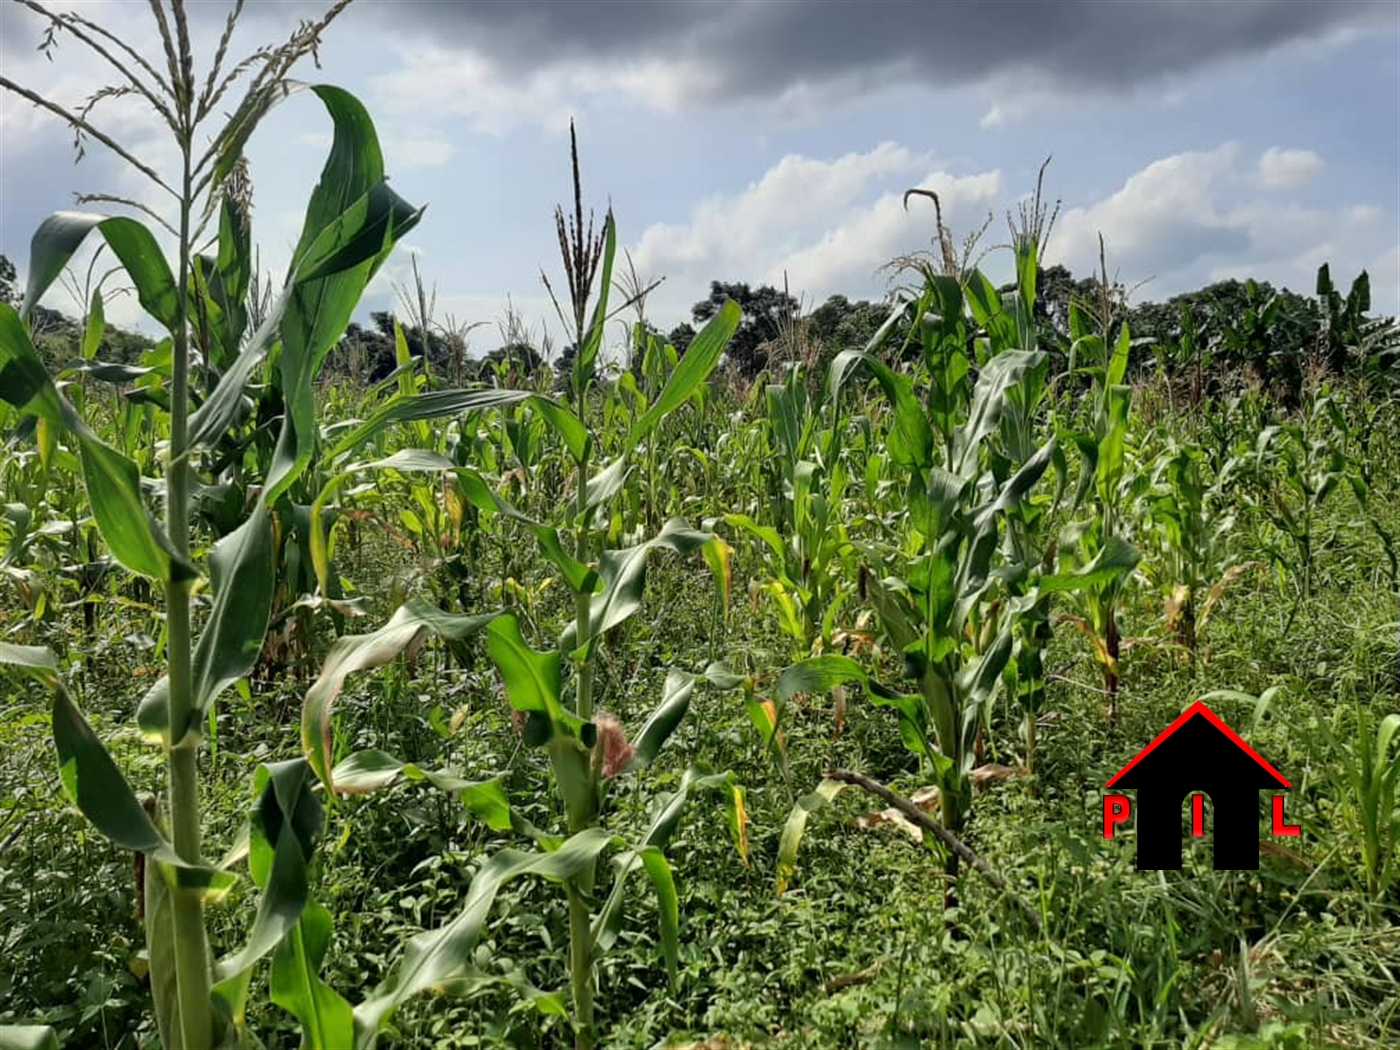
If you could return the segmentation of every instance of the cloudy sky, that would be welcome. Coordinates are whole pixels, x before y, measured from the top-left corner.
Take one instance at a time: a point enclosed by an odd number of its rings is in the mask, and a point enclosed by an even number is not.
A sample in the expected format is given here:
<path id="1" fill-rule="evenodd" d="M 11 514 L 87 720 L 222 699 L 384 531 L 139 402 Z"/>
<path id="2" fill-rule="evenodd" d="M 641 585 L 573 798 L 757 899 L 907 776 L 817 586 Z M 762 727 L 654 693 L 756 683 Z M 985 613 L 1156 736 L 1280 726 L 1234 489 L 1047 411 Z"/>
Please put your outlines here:
<path id="1" fill-rule="evenodd" d="M 489 323 L 473 345 L 489 350 L 508 299 L 541 331 L 552 318 L 538 272 L 560 273 L 551 211 L 570 194 L 567 123 L 578 121 L 586 200 L 616 211 L 620 238 L 642 276 L 665 279 L 648 311 L 663 328 L 684 319 L 713 279 L 783 284 L 814 306 L 832 293 L 875 298 L 887 288 L 882 263 L 931 242 L 932 208 L 899 204 L 908 187 L 935 188 L 958 235 L 994 216 L 985 244 L 1005 242 L 1006 212 L 1034 188 L 1037 168 L 1048 155 L 1047 195 L 1064 201 L 1048 255 L 1082 275 L 1094 268 L 1101 231 L 1113 270 L 1143 298 L 1160 299 L 1220 278 L 1254 276 L 1310 293 L 1319 262 L 1345 281 L 1369 269 L 1377 310 L 1400 313 L 1400 4 L 1393 0 L 1032 0 L 901 2 L 890 0 L 529 0 L 449 3 L 444 0 L 358 0 L 328 32 L 320 72 L 307 62 L 298 75 L 352 89 L 375 115 L 395 189 L 429 211 L 406 243 L 438 291 L 438 317 Z M 32 229 L 48 212 L 71 207 L 73 191 L 103 191 L 157 199 L 95 143 L 75 167 L 68 129 L 14 95 L 0 93 L 0 247 L 24 272 Z M 286 103 L 261 127 L 250 148 L 263 265 L 282 272 L 298 233 L 300 210 L 324 160 L 329 122 L 312 95 Z M 70 39 L 50 62 L 36 52 L 42 21 L 17 4 L 0 3 L 0 61 L 5 76 L 67 104 L 105 83 L 101 69 Z M 280 38 L 319 5 L 252 0 L 234 43 L 236 53 Z M 122 98 L 98 107 L 114 137 L 165 164 L 172 155 L 150 117 Z M 152 40 L 148 6 L 124 0 L 87 0 L 69 6 L 140 42 Z M 408 273 L 408 253 L 398 254 L 372 288 L 365 309 L 389 307 Z M 196 39 L 208 54 L 229 5 L 194 2 Z M 128 299 L 109 306 L 109 318 L 135 324 L 140 310 Z M 1004 251 L 984 261 L 994 278 L 1007 273 Z"/>

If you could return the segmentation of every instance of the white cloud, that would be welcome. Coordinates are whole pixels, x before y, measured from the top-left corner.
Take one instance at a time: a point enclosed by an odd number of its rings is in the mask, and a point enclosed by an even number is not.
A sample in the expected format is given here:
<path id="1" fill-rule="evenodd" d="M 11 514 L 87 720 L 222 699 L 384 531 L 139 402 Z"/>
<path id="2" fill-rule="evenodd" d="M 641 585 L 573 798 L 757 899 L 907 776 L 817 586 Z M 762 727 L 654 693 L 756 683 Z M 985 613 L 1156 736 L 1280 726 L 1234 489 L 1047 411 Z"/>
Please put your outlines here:
<path id="1" fill-rule="evenodd" d="M 925 202 L 913 201 L 907 214 L 902 205 L 902 190 L 914 185 L 938 191 L 947 223 L 959 234 L 980 223 L 1000 192 L 1000 173 L 995 171 L 960 178 L 939 170 L 918 178 L 936 163 L 929 155 L 916 154 L 900 144 L 886 142 L 865 153 L 852 153 L 830 160 L 787 155 L 739 193 L 703 199 L 693 207 L 686 223 L 656 223 L 645 230 L 631 252 L 642 274 L 668 277 L 650 302 L 658 320 L 670 323 L 685 317 L 688 307 L 712 279 L 733 279 L 781 286 L 786 272 L 790 289 L 819 301 L 836 292 L 852 295 L 877 295 L 883 285 L 874 271 L 897 254 L 927 246 L 932 235 L 932 209 L 925 215 Z"/>
<path id="2" fill-rule="evenodd" d="M 878 296 L 887 283 L 877 269 L 898 254 L 929 247 L 934 234 L 932 208 L 917 200 L 905 211 L 902 190 L 915 184 L 938 191 L 946 221 L 957 240 L 981 226 L 988 212 L 999 216 L 1011 203 L 999 169 L 961 177 L 936 169 L 919 181 L 914 173 L 932 169 L 935 162 L 894 143 L 829 160 L 792 155 L 782 159 L 739 193 L 698 201 L 686 222 L 652 224 L 631 248 L 642 274 L 669 278 L 649 303 L 655 320 L 666 325 L 681 319 L 713 278 L 788 286 L 814 304 L 837 292 L 853 296 Z M 1100 231 L 1104 236 L 1110 270 L 1130 286 L 1147 281 L 1138 298 L 1162 299 L 1218 279 L 1255 277 L 1308 294 L 1320 263 L 1329 261 L 1336 272 L 1353 274 L 1369 266 L 1378 310 L 1393 310 L 1400 302 L 1400 266 L 1395 261 L 1381 208 L 1364 202 L 1323 209 L 1260 194 L 1257 168 L 1234 142 L 1213 149 L 1181 153 L 1156 160 L 1129 176 L 1114 194 L 1063 212 L 1051 240 L 1047 261 L 1063 263 L 1080 276 L 1097 271 Z M 991 256 L 981 264 L 995 279 L 1005 260 Z M 982 248 L 1005 239 L 988 230 Z"/>
<path id="3" fill-rule="evenodd" d="M 820 240 L 788 256 L 781 264 L 794 287 L 811 292 L 819 302 L 831 294 L 848 291 L 870 292 L 877 282 L 876 271 L 897 255 L 927 247 L 936 235 L 934 213 L 927 201 L 911 200 L 908 212 L 904 207 L 902 191 L 885 194 L 821 236 Z M 994 171 L 959 178 L 944 172 L 933 172 L 917 184 L 938 194 L 945 222 L 957 242 L 980 227 L 1001 193 L 1001 175 Z M 981 247 L 990 247 L 990 241 L 983 239 Z M 770 271 L 769 283 L 776 283 Z"/>
<path id="4" fill-rule="evenodd" d="M 1245 164 L 1239 147 L 1227 143 L 1211 151 L 1182 153 L 1159 159 L 1128 178 L 1117 192 L 1094 204 L 1067 210 L 1057 225 L 1049 248 L 1050 261 L 1062 262 L 1079 275 L 1097 269 L 1099 232 L 1103 232 L 1110 271 L 1130 286 L 1151 278 L 1138 297 L 1159 300 L 1212 281 L 1253 277 L 1310 295 L 1318 266 L 1327 261 L 1335 273 L 1354 275 L 1365 267 L 1387 276 L 1388 286 L 1372 280 L 1377 310 L 1394 310 L 1400 301 L 1393 265 L 1395 226 L 1386 227 L 1382 208 L 1365 203 L 1326 208 L 1279 200 L 1276 192 L 1261 198 L 1261 166 Z M 1296 159 L 1282 163 L 1296 174 L 1311 164 Z"/>
<path id="5" fill-rule="evenodd" d="M 1257 180 L 1261 190 L 1297 190 L 1310 183 L 1326 166 L 1321 157 L 1313 151 L 1270 147 L 1261 156 L 1258 163 Z"/>
<path id="6" fill-rule="evenodd" d="M 985 130 L 997 129 L 1072 108 L 1082 113 L 1098 105 L 1097 96 L 1080 91 L 1069 90 L 1032 68 L 1022 68 L 1011 74 L 999 74 L 990 79 L 979 91 L 990 102 L 979 122 L 980 127 Z"/>
<path id="7" fill-rule="evenodd" d="M 1391 315 L 1400 314 L 1400 242 L 1377 254 L 1368 270 L 1371 281 L 1372 305 L 1374 311 Z"/>
<path id="8" fill-rule="evenodd" d="M 456 152 L 451 142 L 442 137 L 426 133 L 401 137 L 386 134 L 383 149 L 386 165 L 394 171 L 443 166 Z"/>
<path id="9" fill-rule="evenodd" d="M 570 60 L 524 68 L 506 68 L 486 55 L 466 50 L 416 46 L 401 50 L 402 66 L 392 72 L 369 78 L 376 102 L 387 111 L 399 114 L 433 113 L 436 117 L 462 117 L 473 132 L 500 136 L 520 126 L 537 126 L 553 132 L 567 129 L 570 118 L 586 100 L 621 95 L 663 112 L 675 112 L 696 90 L 703 90 L 716 74 L 697 63 L 649 61 L 626 63 Z"/>
<path id="10" fill-rule="evenodd" d="M 1230 142 L 1212 151 L 1183 153 L 1156 160 L 1128 178 L 1118 192 L 1090 206 L 1067 209 L 1060 218 L 1050 242 L 1050 254 L 1078 274 L 1097 270 L 1100 232 L 1104 236 L 1111 266 L 1145 277 L 1181 269 L 1203 256 L 1242 250 L 1248 246 L 1248 232 L 1223 212 L 1217 198 L 1221 190 L 1238 182 L 1239 148 Z"/>

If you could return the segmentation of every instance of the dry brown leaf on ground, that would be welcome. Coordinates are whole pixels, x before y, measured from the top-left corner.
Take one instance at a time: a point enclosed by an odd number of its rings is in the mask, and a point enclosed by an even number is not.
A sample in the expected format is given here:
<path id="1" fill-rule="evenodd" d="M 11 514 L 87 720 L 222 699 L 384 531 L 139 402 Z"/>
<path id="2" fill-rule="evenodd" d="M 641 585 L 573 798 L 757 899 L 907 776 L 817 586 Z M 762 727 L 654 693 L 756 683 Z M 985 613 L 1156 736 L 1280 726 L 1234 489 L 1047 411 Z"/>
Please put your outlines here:
<path id="1" fill-rule="evenodd" d="M 968 775 L 973 787 L 977 789 L 985 789 L 995 782 L 1027 776 L 1027 770 L 1021 766 L 1011 766 L 995 763 L 988 763 L 972 770 Z"/>
<path id="2" fill-rule="evenodd" d="M 892 807 L 878 812 L 868 813 L 852 819 L 852 826 L 861 829 L 870 829 L 887 824 L 896 827 L 910 836 L 913 841 L 923 843 L 923 830 L 910 821 L 896 809 Z M 939 806 L 939 789 L 934 786 L 926 786 L 918 789 L 909 799 L 924 812 L 933 812 Z"/>

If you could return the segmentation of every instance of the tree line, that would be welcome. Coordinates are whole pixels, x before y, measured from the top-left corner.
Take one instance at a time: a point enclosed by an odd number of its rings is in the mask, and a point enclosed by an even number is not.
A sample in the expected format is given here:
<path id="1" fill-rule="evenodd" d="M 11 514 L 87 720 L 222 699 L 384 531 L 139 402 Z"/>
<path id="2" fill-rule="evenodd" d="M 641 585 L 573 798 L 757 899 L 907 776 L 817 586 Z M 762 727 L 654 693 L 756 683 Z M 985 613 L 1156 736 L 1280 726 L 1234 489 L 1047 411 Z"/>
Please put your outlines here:
<path id="1" fill-rule="evenodd" d="M 1100 276 L 1079 278 L 1061 264 L 1039 270 L 1035 319 L 1042 345 L 1068 354 L 1070 303 L 1109 301 L 1115 320 L 1127 321 L 1134 339 L 1134 370 L 1155 368 L 1192 385 L 1197 398 L 1210 394 L 1223 377 L 1245 375 L 1291 401 L 1309 368 L 1393 376 L 1400 371 L 1400 331 L 1393 318 L 1372 316 L 1368 274 L 1363 271 L 1343 294 L 1326 265 L 1320 268 L 1312 297 L 1256 280 L 1224 280 L 1160 301 L 1133 301 L 1132 290 L 1112 281 L 1106 291 Z M 749 382 L 795 359 L 822 366 L 843 349 L 866 346 L 890 314 L 886 302 L 833 295 L 805 314 L 797 297 L 773 286 L 713 280 L 707 297 L 691 306 L 691 319 L 664 333 L 642 320 L 644 333 L 663 339 L 683 355 L 696 331 L 732 299 L 741 307 L 744 316 L 724 358 L 730 373 Z M 566 346 L 556 354 L 547 336 L 540 338 L 511 318 L 491 351 L 473 354 L 465 331 L 409 323 L 387 311 L 373 311 L 368 324 L 352 323 L 329 357 L 328 370 L 335 377 L 374 384 L 392 374 L 398 363 L 396 319 L 410 357 L 425 358 L 432 373 L 451 383 L 537 381 L 545 367 L 561 378 L 569 373 L 574 347 Z M 81 322 L 41 306 L 32 314 L 41 350 L 60 365 L 81 337 Z M 154 345 L 146 337 L 107 324 L 98 358 L 133 365 Z M 0 300 L 17 303 L 20 296 L 15 267 L 0 254 Z M 640 367 L 639 353 L 622 362 L 634 371 Z"/>

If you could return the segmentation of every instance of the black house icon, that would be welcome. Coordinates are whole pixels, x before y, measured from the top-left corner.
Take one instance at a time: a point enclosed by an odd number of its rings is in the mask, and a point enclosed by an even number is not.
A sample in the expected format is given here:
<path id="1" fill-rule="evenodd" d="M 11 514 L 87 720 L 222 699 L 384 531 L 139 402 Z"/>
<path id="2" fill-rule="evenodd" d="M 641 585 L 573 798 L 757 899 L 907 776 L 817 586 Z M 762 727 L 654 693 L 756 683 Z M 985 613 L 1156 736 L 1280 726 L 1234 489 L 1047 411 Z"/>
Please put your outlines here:
<path id="1" fill-rule="evenodd" d="M 1106 787 L 1137 790 L 1137 870 L 1181 869 L 1182 863 L 1182 827 L 1183 803 L 1188 794 L 1200 791 L 1210 798 L 1214 816 L 1213 866 L 1217 870 L 1259 868 L 1259 790 L 1292 787 L 1289 781 L 1259 755 L 1203 703 L 1198 700 L 1109 780 Z"/>

